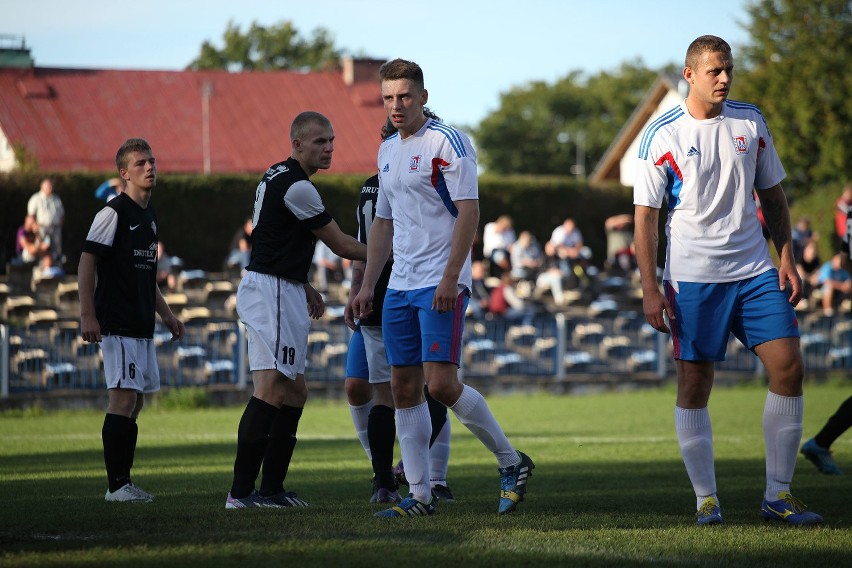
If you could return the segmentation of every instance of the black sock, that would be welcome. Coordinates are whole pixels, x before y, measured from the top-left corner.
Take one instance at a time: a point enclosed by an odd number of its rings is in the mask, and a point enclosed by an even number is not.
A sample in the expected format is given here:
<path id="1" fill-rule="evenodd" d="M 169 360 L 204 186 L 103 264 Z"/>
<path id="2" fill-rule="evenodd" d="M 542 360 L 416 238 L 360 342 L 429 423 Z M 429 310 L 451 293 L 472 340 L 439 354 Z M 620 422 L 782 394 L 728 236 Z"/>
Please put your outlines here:
<path id="1" fill-rule="evenodd" d="M 852 424 L 852 397 L 849 397 L 843 402 L 834 415 L 830 417 L 822 429 L 813 439 L 820 447 L 828 449 L 838 437 L 844 433 Z"/>
<path id="2" fill-rule="evenodd" d="M 394 489 L 396 485 L 393 474 L 393 451 L 396 434 L 394 409 L 383 405 L 374 405 L 368 416 L 368 437 L 372 458 L 372 466 L 379 487 L 387 489 Z"/>
<path id="3" fill-rule="evenodd" d="M 432 427 L 432 432 L 429 444 L 430 449 L 443 428 L 447 420 L 448 412 L 447 407 L 436 400 L 426 391 L 425 393 L 426 401 L 428 405 Z"/>
<path id="4" fill-rule="evenodd" d="M 129 436 L 130 438 L 128 446 L 128 452 L 126 464 L 128 480 L 131 480 L 131 470 L 133 466 L 138 436 L 138 425 L 135 419 L 130 418 L 131 421 L 129 429 Z"/>
<path id="5" fill-rule="evenodd" d="M 237 452 L 234 467 L 234 475 L 230 493 L 233 498 L 243 498 L 249 496 L 254 489 L 256 479 L 263 461 L 271 425 L 278 411 L 276 407 L 257 398 L 251 397 L 242 416 L 238 430 Z"/>
<path id="6" fill-rule="evenodd" d="M 130 482 L 128 458 L 130 445 L 132 441 L 131 432 L 131 426 L 133 422 L 129 417 L 106 413 L 102 429 L 102 438 L 104 454 L 104 459 L 110 492 L 114 492 Z"/>
<path id="7" fill-rule="evenodd" d="M 269 496 L 284 492 L 284 480 L 287 474 L 297 440 L 296 435 L 298 425 L 303 409 L 284 405 L 277 412 L 270 428 L 268 442 L 263 459 L 263 472 L 260 490 L 261 495 Z"/>

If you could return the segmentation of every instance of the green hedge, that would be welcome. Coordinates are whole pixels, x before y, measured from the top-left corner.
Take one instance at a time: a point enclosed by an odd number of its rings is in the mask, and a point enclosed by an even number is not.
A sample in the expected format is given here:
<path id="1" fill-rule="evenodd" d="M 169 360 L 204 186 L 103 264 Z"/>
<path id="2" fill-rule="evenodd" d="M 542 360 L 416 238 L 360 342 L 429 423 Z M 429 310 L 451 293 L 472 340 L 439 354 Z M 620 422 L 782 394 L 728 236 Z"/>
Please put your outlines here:
<path id="1" fill-rule="evenodd" d="M 240 175 L 192 176 L 161 174 L 151 202 L 159 217 L 161 238 L 169 254 L 183 258 L 187 267 L 215 271 L 221 270 L 232 236 L 251 212 L 255 189 L 259 176 Z M 594 255 L 597 265 L 603 261 L 606 247 L 603 223 L 608 215 L 632 211 L 632 195 L 629 189 L 618 187 L 594 189 L 572 178 L 485 175 L 480 180 L 481 226 L 505 212 L 513 217 L 516 231 L 530 230 L 542 244 L 548 239 L 551 231 L 566 217 L 574 217 Z M 104 203 L 94 198 L 94 190 L 103 180 L 115 174 L 109 172 L 100 174 L 82 173 L 53 175 L 56 191 L 65 205 L 64 251 L 67 257 L 66 272 L 75 273 L 82 245 L 94 216 Z M 3 269 L 14 254 L 14 236 L 24 217 L 29 196 L 37 190 L 41 176 L 33 174 L 0 175 L 0 222 L 0 257 Z M 344 231 L 353 235 L 356 228 L 356 205 L 363 177 L 320 174 L 313 178 L 330 212 Z"/>

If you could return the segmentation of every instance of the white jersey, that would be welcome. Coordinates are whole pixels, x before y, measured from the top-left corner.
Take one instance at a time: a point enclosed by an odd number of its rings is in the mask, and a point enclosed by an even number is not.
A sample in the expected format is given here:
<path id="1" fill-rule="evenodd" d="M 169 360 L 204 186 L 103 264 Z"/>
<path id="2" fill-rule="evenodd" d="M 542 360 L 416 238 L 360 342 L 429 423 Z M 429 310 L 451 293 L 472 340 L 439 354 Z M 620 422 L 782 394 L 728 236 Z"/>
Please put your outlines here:
<path id="1" fill-rule="evenodd" d="M 389 288 L 396 290 L 412 290 L 439 285 L 449 259 L 453 231 L 458 213 L 454 201 L 478 199 L 478 186 L 476 154 L 467 136 L 453 128 L 428 118 L 422 129 L 403 140 L 398 133 L 383 141 L 378 154 L 379 188 L 376 216 L 393 221 L 393 249 L 394 261 Z M 459 284 L 471 288 L 471 262 L 469 254 L 459 275 Z"/>
<path id="2" fill-rule="evenodd" d="M 759 275 L 773 267 L 766 242 L 763 237 L 752 190 L 770 189 L 786 177 L 763 116 L 754 105 L 727 100 L 721 114 L 713 119 L 697 120 L 691 117 L 684 102 L 663 115 L 648 126 L 640 144 L 639 163 L 634 191 L 634 204 L 660 209 L 665 198 L 668 209 L 666 228 L 667 246 L 664 280 L 714 283 L 735 281 Z"/>

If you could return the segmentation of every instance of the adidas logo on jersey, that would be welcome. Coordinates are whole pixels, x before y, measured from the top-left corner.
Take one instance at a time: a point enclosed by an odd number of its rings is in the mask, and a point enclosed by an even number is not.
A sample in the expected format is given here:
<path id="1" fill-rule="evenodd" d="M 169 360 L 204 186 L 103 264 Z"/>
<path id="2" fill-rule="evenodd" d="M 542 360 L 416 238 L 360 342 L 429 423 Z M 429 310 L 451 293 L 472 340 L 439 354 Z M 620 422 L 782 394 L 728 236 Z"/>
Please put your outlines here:
<path id="1" fill-rule="evenodd" d="M 382 170 L 383 173 L 389 172 L 389 164 L 386 163 Z"/>
<path id="2" fill-rule="evenodd" d="M 700 155 L 700 153 L 698 149 L 693 146 L 691 146 L 687 153 L 687 157 L 690 157 Z"/>

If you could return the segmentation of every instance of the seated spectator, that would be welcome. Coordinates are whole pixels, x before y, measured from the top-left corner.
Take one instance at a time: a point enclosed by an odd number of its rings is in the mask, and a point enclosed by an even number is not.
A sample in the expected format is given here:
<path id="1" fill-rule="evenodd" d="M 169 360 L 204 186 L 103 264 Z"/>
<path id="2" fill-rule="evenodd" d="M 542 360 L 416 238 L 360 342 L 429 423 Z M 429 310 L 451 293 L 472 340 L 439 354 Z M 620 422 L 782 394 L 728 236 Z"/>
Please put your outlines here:
<path id="1" fill-rule="evenodd" d="M 822 305 L 824 313 L 829 316 L 833 315 L 835 308 L 852 295 L 852 276 L 842 267 L 843 257 L 842 253 L 838 253 L 833 256 L 831 260 L 823 264 L 818 275 L 818 285 L 820 286 L 822 295 Z"/>
<path id="2" fill-rule="evenodd" d="M 835 203 L 836 244 L 840 242 L 846 237 L 847 231 L 847 214 L 852 208 L 852 184 L 847 184 L 844 188 L 841 195 Z"/>
<path id="3" fill-rule="evenodd" d="M 491 274 L 495 275 L 511 269 L 510 251 L 516 239 L 512 218 L 507 215 L 501 215 L 496 220 L 485 225 L 483 231 L 483 256 L 489 261 Z"/>
<path id="4" fill-rule="evenodd" d="M 243 274 L 250 261 L 252 245 L 252 237 L 253 223 L 251 218 L 247 218 L 232 238 L 230 245 L 230 251 L 225 263 L 227 268 L 239 268 L 241 274 Z"/>
<path id="5" fill-rule="evenodd" d="M 342 283 L 344 276 L 343 265 L 341 261 L 341 257 L 337 255 L 321 240 L 317 240 L 313 260 L 313 284 L 316 290 L 323 293 L 327 292 L 330 283 Z"/>
<path id="6" fill-rule="evenodd" d="M 611 270 L 625 273 L 633 271 L 637 266 L 635 256 L 633 222 L 633 216 L 629 214 L 618 214 L 605 219 L 605 231 L 607 239 L 607 252 L 606 265 Z"/>
<path id="7" fill-rule="evenodd" d="M 813 290 L 818 287 L 819 274 L 822 262 L 819 256 L 818 249 L 815 241 L 811 240 L 806 243 L 803 250 L 801 261 L 797 263 L 797 269 L 803 281 L 803 288 L 802 299 L 808 300 Z"/>
<path id="8" fill-rule="evenodd" d="M 468 305 L 468 313 L 478 319 L 482 318 L 488 309 L 490 293 L 485 283 L 485 272 L 484 263 L 480 260 L 472 262 L 471 266 L 472 280 L 471 296 Z"/>
<path id="9" fill-rule="evenodd" d="M 535 237 L 528 231 L 522 231 L 515 242 L 512 246 L 510 255 L 511 261 L 511 273 L 514 279 L 535 281 L 544 264 L 544 260 L 543 253 Z"/>
<path id="10" fill-rule="evenodd" d="M 158 241 L 157 256 L 157 283 L 160 287 L 162 292 L 171 291 L 177 289 L 176 268 L 182 266 L 182 262 L 179 258 L 170 256 L 166 251 L 165 247 L 162 241 Z"/>
<path id="11" fill-rule="evenodd" d="M 582 235 L 573 218 L 566 218 L 562 224 L 553 230 L 550 239 L 545 245 L 545 254 L 558 265 L 564 276 L 573 273 L 572 266 L 580 259 L 584 247 Z"/>
<path id="12" fill-rule="evenodd" d="M 22 265 L 33 265 L 46 262 L 52 265 L 52 258 L 49 241 L 44 241 L 39 231 L 39 228 L 34 216 L 26 214 L 23 225 L 18 230 L 16 236 L 16 263 Z"/>
<path id="13" fill-rule="evenodd" d="M 794 257 L 797 264 L 802 263 L 803 252 L 806 244 L 812 240 L 817 240 L 818 236 L 811 228 L 810 220 L 806 217 L 801 217 L 796 223 L 792 229 L 792 245 Z"/>
<path id="14" fill-rule="evenodd" d="M 532 323 L 533 310 L 526 306 L 524 300 L 519 298 L 514 289 L 514 283 L 512 279 L 511 273 L 507 271 L 501 274 L 499 285 L 492 290 L 489 299 L 489 312 L 494 315 L 512 321 L 523 320 L 524 324 Z"/>

